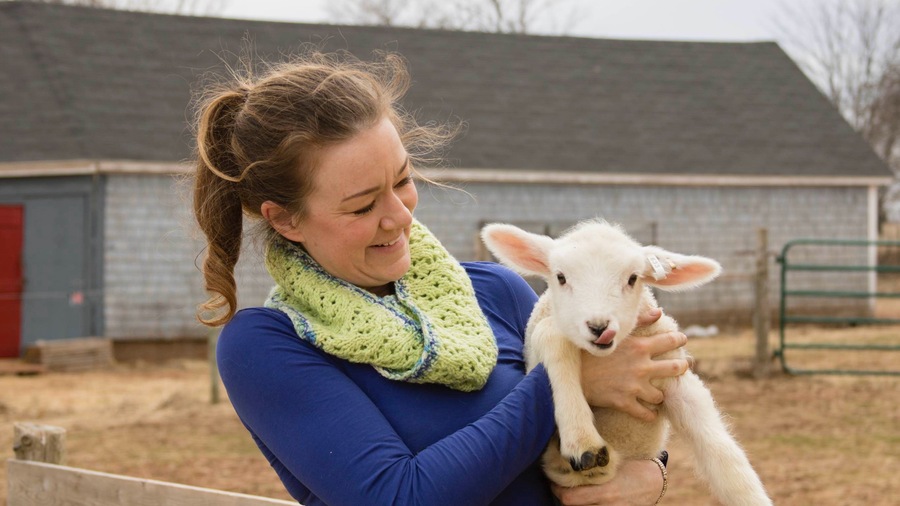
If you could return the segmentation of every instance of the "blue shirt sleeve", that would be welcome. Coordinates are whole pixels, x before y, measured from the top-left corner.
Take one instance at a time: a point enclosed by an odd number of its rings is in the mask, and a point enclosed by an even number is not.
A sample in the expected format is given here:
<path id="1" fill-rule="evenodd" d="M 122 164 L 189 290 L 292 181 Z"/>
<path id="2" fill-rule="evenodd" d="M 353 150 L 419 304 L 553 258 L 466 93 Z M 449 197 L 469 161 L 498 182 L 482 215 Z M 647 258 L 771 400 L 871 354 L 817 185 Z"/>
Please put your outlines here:
<path id="1" fill-rule="evenodd" d="M 552 397 L 545 371 L 540 366 L 526 376 L 518 358 L 501 359 L 491 376 L 520 375 L 500 400 L 480 416 L 447 434 L 438 434 L 429 445 L 414 451 L 390 420 L 398 415 L 386 416 L 370 385 L 360 386 L 353 371 L 356 365 L 331 356 L 298 338 L 286 316 L 276 311 L 258 308 L 240 311 L 221 333 L 218 350 L 220 372 L 233 406 L 292 495 L 305 504 L 357 505 L 362 504 L 490 504 L 499 496 L 510 498 L 533 496 L 521 504 L 549 504 L 545 483 L 536 484 L 535 464 L 554 429 Z M 496 333 L 507 334 L 506 327 L 513 327 L 520 340 L 536 296 L 518 276 L 492 265 L 466 265 L 484 311 Z M 440 387 L 404 384 L 385 380 L 385 386 L 374 388 L 412 390 L 422 396 L 438 396 L 428 402 L 465 402 L 467 394 L 476 397 L 482 393 L 464 394 Z M 415 402 L 405 402 L 405 416 L 417 417 Z M 543 493 L 523 493 L 527 487 L 542 487 Z M 506 489 L 521 482 L 522 494 Z"/>

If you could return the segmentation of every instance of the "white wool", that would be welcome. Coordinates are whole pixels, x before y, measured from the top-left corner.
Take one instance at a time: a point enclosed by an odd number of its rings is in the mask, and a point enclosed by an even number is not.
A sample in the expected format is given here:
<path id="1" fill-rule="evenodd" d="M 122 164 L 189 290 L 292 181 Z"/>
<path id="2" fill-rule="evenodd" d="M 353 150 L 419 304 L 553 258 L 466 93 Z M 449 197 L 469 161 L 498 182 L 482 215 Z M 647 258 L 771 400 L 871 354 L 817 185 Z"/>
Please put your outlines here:
<path id="1" fill-rule="evenodd" d="M 650 326 L 635 328 L 639 314 L 657 305 L 649 287 L 675 291 L 692 288 L 710 282 L 722 271 L 718 263 L 706 257 L 677 254 L 655 246 L 642 246 L 626 234 L 622 228 L 596 219 L 578 225 L 557 239 L 530 233 L 508 224 L 489 224 L 482 232 L 483 241 L 499 260 L 523 275 L 544 277 L 548 286 L 531 315 L 526 332 L 525 352 L 529 370 L 539 363 L 544 363 L 552 386 L 558 432 L 542 457 L 546 474 L 562 486 L 601 484 L 611 480 L 622 460 L 654 458 L 664 447 L 670 426 L 689 442 L 697 459 L 696 471 L 723 505 L 755 506 L 772 504 L 746 456 L 726 427 L 707 387 L 691 370 L 682 376 L 653 382 L 666 393 L 656 421 L 647 423 L 616 410 L 589 406 L 581 389 L 581 361 L 611 354 L 624 339 L 639 338 L 679 330 L 676 321 L 666 314 Z M 679 349 L 657 358 L 686 357 L 686 351 Z"/>

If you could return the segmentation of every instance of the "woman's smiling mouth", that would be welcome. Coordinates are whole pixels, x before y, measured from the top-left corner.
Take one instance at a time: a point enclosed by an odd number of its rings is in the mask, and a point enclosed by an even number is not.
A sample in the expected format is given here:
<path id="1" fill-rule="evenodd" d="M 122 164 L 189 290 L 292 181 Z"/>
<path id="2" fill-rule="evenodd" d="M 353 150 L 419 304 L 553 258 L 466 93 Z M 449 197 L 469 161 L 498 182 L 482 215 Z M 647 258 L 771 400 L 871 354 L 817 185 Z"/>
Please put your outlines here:
<path id="1" fill-rule="evenodd" d="M 402 240 L 405 236 L 402 234 L 395 239 L 389 242 L 381 244 L 377 244 L 372 247 L 381 248 L 388 248 L 395 245 Z"/>

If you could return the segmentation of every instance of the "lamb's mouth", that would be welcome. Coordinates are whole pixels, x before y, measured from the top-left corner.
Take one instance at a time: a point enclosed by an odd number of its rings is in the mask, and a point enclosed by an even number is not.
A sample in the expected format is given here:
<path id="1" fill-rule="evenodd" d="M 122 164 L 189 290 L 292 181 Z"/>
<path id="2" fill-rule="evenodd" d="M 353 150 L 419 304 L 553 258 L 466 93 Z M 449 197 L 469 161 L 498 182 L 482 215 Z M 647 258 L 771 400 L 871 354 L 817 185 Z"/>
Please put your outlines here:
<path id="1" fill-rule="evenodd" d="M 603 350 L 608 349 L 612 347 L 614 343 L 614 340 L 611 340 L 607 343 L 602 343 L 592 342 L 593 345 L 598 348 Z"/>

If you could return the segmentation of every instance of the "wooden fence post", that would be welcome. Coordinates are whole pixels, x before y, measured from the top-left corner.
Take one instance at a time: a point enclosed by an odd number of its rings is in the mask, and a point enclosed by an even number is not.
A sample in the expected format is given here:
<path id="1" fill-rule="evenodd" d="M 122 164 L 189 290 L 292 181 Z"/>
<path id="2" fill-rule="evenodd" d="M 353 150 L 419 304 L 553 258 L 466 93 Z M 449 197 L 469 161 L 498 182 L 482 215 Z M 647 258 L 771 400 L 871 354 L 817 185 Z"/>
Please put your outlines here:
<path id="1" fill-rule="evenodd" d="M 220 398 L 219 387 L 219 374 L 217 366 L 216 350 L 219 333 L 222 327 L 211 328 L 208 335 L 208 362 L 210 374 L 210 403 L 214 405 L 219 403 Z"/>
<path id="2" fill-rule="evenodd" d="M 769 303 L 769 281 L 768 266 L 769 262 L 767 228 L 758 229 L 756 264 L 754 326 L 756 337 L 756 353 L 753 371 L 754 378 L 768 378 L 771 358 L 769 347 L 769 338 L 771 309 Z"/>
<path id="3" fill-rule="evenodd" d="M 41 462 L 53 464 L 63 465 L 65 460 L 65 429 L 58 427 L 25 422 L 15 422 L 14 427 L 14 441 L 13 448 L 16 458 L 20 460 Z"/>

